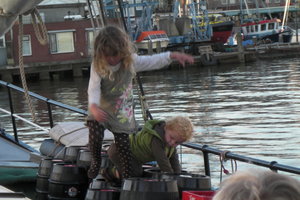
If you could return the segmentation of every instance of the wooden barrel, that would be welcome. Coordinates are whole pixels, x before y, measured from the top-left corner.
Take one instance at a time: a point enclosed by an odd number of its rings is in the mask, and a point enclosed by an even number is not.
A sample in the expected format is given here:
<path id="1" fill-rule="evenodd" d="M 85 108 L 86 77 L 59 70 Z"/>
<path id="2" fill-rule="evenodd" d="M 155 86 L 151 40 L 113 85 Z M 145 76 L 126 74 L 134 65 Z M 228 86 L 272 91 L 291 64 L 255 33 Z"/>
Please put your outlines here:
<path id="1" fill-rule="evenodd" d="M 89 150 L 85 149 L 81 149 L 81 151 L 80 149 L 77 157 L 77 162 L 76 162 L 79 167 L 88 168 L 90 166 L 91 160 L 91 152 Z"/>
<path id="2" fill-rule="evenodd" d="M 90 189 L 105 189 L 111 187 L 111 184 L 107 182 L 103 179 L 96 178 L 90 183 L 89 188 Z"/>
<path id="3" fill-rule="evenodd" d="M 48 184 L 49 186 L 48 180 L 54 163 L 61 163 L 64 161 L 60 160 L 56 160 L 48 157 L 44 157 L 40 162 L 38 171 L 37 176 L 36 183 L 36 187 L 37 199 L 41 200 L 46 199 L 48 199 Z"/>
<path id="4" fill-rule="evenodd" d="M 185 190 L 189 191 L 192 190 L 197 191 L 201 190 L 204 191 L 211 190 L 211 179 L 209 176 L 198 174 L 190 174 L 186 175 L 182 175 L 176 176 L 177 183 L 179 188 L 181 191 Z"/>
<path id="5" fill-rule="evenodd" d="M 120 189 L 112 187 L 112 185 L 104 180 L 103 178 L 96 178 L 90 183 L 89 188 L 86 195 L 85 200 L 94 200 L 98 199 L 105 200 L 119 200 L 120 193 Z"/>
<path id="6" fill-rule="evenodd" d="M 204 191 L 211 190 L 211 178 L 208 176 L 197 174 L 193 174 L 186 172 L 188 171 L 183 171 L 179 174 L 175 173 L 169 173 L 161 172 L 159 168 L 151 168 L 145 170 L 146 175 L 153 177 L 151 178 L 164 179 L 170 179 L 177 180 L 178 189 L 180 198 L 182 195 L 182 191 Z"/>
<path id="7" fill-rule="evenodd" d="M 64 161 L 67 162 L 75 163 L 77 161 L 77 157 L 79 152 L 81 148 L 82 148 L 84 147 L 76 146 L 70 146 L 66 148 L 64 156 Z"/>
<path id="8" fill-rule="evenodd" d="M 102 151 L 101 154 L 101 166 L 100 168 L 102 169 L 110 167 L 112 165 L 108 155 L 106 151 Z"/>
<path id="9" fill-rule="evenodd" d="M 128 178 L 130 179 L 125 179 L 124 184 L 123 184 L 120 196 L 120 200 L 174 200 L 179 200 L 179 195 L 178 191 L 177 182 L 176 180 L 164 179 L 141 178 L 140 178 Z"/>
<path id="10" fill-rule="evenodd" d="M 167 173 L 161 171 L 159 167 L 152 167 L 144 169 L 143 176 L 145 177 L 149 177 L 159 179 L 163 178 Z M 183 170 L 182 170 L 180 174 L 171 174 L 174 175 L 179 175 L 190 174 L 187 171 Z"/>
<path id="11" fill-rule="evenodd" d="M 48 198 L 51 199 L 77 199 L 75 200 L 84 199 L 88 185 L 88 179 L 86 170 L 83 168 L 81 168 L 74 164 L 58 163 L 53 165 L 53 167 L 49 180 L 49 192 Z"/>
<path id="12" fill-rule="evenodd" d="M 162 178 L 170 179 L 174 179 L 177 180 L 178 189 L 180 199 L 182 196 L 182 191 L 207 191 L 211 190 L 211 178 L 208 176 L 196 174 L 176 174 L 166 173 L 162 175 Z"/>
<path id="13" fill-rule="evenodd" d="M 88 189 L 85 199 L 86 200 L 119 200 L 120 196 L 120 190 L 115 188 L 109 188 L 105 189 Z"/>

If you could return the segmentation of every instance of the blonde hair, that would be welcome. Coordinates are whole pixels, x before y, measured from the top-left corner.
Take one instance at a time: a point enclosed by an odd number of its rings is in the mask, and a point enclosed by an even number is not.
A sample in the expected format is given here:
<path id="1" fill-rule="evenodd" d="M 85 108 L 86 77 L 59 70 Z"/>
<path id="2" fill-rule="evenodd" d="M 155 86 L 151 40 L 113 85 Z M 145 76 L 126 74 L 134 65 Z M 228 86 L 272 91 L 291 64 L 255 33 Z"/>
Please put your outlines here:
<path id="1" fill-rule="evenodd" d="M 115 26 L 107 26 L 100 29 L 96 37 L 94 42 L 93 59 L 93 64 L 97 73 L 102 77 L 108 76 L 111 81 L 112 79 L 112 72 L 108 66 L 108 64 L 105 58 L 107 56 L 120 56 L 122 60 L 122 66 L 130 70 L 133 74 L 135 73 L 132 65 L 133 61 L 132 55 L 135 51 L 133 44 L 130 40 L 129 36 L 123 31 L 119 28 Z"/>
<path id="2" fill-rule="evenodd" d="M 237 172 L 226 180 L 222 182 L 219 190 L 213 198 L 213 200 L 300 200 L 300 182 L 286 175 L 278 174 L 274 172 L 270 171 L 263 171 L 253 170 L 251 171 Z"/>
<path id="3" fill-rule="evenodd" d="M 167 122 L 166 123 L 165 127 L 168 129 L 176 131 L 183 140 L 186 141 L 190 139 L 192 137 L 193 133 L 193 128 L 194 128 L 192 123 L 189 118 L 181 116 L 177 116 L 165 121 Z"/>

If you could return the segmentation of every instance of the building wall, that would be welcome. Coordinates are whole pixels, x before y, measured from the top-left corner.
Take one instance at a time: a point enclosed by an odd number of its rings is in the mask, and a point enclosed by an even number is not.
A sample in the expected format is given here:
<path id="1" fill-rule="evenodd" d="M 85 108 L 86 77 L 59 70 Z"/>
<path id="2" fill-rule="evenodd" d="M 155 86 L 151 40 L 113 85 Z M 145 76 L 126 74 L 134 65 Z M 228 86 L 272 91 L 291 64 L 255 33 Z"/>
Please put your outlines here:
<path id="1" fill-rule="evenodd" d="M 64 17 L 68 15 L 81 15 L 83 18 L 85 15 L 85 9 L 84 11 L 85 4 L 71 4 L 69 5 L 55 5 L 49 6 L 51 5 L 45 6 L 39 6 L 38 8 L 39 12 L 44 14 L 46 23 L 56 22 L 60 22 L 64 21 Z"/>
<path id="2" fill-rule="evenodd" d="M 74 29 L 73 35 L 74 37 L 74 52 L 66 53 L 58 53 L 54 54 L 50 52 L 49 44 L 44 46 L 40 44 L 35 35 L 34 30 L 31 24 L 24 24 L 24 35 L 31 35 L 31 45 L 32 55 L 28 56 L 24 56 L 24 64 L 39 63 L 57 63 L 65 61 L 68 61 L 72 62 L 76 61 L 80 61 L 80 59 L 84 59 L 89 58 L 88 51 L 87 47 L 88 47 L 87 41 L 86 28 L 92 28 L 90 20 L 79 20 L 77 21 L 67 21 L 52 23 L 46 23 L 47 31 L 70 30 Z M 17 30 L 18 26 L 13 26 L 13 51 L 14 59 L 15 63 L 18 63 L 18 47 L 17 36 L 18 32 Z"/>

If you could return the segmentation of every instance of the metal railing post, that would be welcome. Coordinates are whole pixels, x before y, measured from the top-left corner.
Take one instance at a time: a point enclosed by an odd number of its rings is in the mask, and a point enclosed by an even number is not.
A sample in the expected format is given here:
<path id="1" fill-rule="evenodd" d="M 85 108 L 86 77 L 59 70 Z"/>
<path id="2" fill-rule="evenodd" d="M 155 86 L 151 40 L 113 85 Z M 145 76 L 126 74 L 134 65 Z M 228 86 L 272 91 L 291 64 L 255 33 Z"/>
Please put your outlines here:
<path id="1" fill-rule="evenodd" d="M 13 114 L 14 114 L 13 101 L 12 103 L 11 89 L 7 86 L 8 95 L 9 99 L 10 109 L 11 115 L 10 113 L 11 117 L 12 123 L 14 134 L 15 141 L 18 142 L 18 135 L 16 125 L 15 118 Z"/>
<path id="2" fill-rule="evenodd" d="M 53 123 L 53 119 L 52 114 L 51 105 L 48 101 L 48 98 L 46 103 L 47 105 L 49 119 L 50 127 L 52 128 L 54 126 Z"/>
<path id="3" fill-rule="evenodd" d="M 202 148 L 203 157 L 204 161 L 205 175 L 210 176 L 210 168 L 209 157 L 208 152 L 204 149 L 208 146 L 206 145 L 205 144 Z"/>

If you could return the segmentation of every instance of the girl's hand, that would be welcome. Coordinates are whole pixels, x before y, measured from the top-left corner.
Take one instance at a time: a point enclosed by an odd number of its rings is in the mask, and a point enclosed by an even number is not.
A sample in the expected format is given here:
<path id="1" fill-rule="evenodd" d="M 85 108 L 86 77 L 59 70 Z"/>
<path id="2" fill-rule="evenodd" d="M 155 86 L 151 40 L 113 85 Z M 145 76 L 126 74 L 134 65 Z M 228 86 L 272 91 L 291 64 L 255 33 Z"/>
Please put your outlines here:
<path id="1" fill-rule="evenodd" d="M 190 64 L 193 64 L 194 62 L 194 57 L 190 55 L 184 53 L 176 52 L 171 52 L 170 57 L 172 59 L 177 60 L 182 66 L 186 66 L 185 65 L 186 62 Z"/>
<path id="2" fill-rule="evenodd" d="M 107 113 L 105 112 L 101 109 L 95 104 L 93 104 L 90 106 L 90 110 L 92 114 L 96 121 L 101 122 L 107 121 Z"/>

